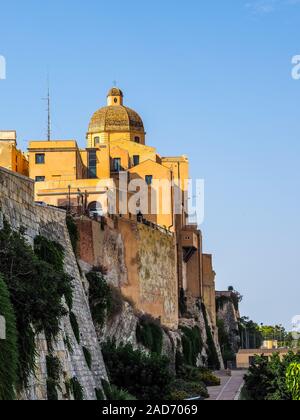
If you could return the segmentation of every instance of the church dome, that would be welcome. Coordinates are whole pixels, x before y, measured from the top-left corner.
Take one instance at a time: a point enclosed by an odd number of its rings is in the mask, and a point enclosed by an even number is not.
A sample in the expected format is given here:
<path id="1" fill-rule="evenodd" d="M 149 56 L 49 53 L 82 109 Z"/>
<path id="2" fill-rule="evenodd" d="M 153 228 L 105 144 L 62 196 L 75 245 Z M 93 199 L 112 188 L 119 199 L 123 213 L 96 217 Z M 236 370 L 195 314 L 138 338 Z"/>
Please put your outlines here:
<path id="1" fill-rule="evenodd" d="M 89 133 L 114 132 L 134 132 L 145 133 L 144 126 L 142 119 L 135 111 L 123 105 L 123 94 L 121 90 L 117 88 L 112 88 L 108 93 L 107 97 L 108 99 L 108 106 L 102 108 L 95 112 L 91 119 L 89 126 Z"/>

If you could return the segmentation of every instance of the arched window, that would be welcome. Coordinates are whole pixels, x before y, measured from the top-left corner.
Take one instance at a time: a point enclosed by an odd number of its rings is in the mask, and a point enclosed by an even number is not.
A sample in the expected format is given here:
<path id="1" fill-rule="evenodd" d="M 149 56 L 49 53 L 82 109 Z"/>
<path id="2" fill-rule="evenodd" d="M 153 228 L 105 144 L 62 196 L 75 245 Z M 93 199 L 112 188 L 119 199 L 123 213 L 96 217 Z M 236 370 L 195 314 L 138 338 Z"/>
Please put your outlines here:
<path id="1" fill-rule="evenodd" d="M 140 137 L 138 136 L 135 137 L 135 142 L 138 143 L 140 143 Z"/>
<path id="2" fill-rule="evenodd" d="M 95 147 L 96 146 L 100 144 L 100 137 L 95 137 L 94 140 Z"/>
<path id="3" fill-rule="evenodd" d="M 101 203 L 97 201 L 93 201 L 95 202 L 91 202 L 88 206 L 88 210 L 90 218 L 91 217 L 99 216 L 103 216 L 103 209 Z"/>

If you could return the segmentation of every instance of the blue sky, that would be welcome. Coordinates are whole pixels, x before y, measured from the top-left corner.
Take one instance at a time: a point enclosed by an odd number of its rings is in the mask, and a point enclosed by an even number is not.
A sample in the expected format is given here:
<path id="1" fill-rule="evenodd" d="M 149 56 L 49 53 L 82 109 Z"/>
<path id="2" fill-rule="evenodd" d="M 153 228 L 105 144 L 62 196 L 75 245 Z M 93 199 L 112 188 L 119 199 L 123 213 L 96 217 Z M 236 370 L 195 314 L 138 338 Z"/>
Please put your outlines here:
<path id="1" fill-rule="evenodd" d="M 300 5 L 298 0 L 220 0 L 210 1 L 188 0 L 184 2 L 171 0 L 145 2 L 132 0 L 125 1 L 80 0 L 43 2 L 34 0 L 12 1 L 1 4 L 0 53 L 7 59 L 7 80 L 0 82 L 0 129 L 17 129 L 20 145 L 25 149 L 27 140 L 44 138 L 46 129 L 45 103 L 40 99 L 45 96 L 47 73 L 50 73 L 53 107 L 53 136 L 57 138 L 75 138 L 83 147 L 90 115 L 105 102 L 106 93 L 115 79 L 126 94 L 125 103 L 142 114 L 148 135 L 148 144 L 156 146 L 162 155 L 189 154 L 192 177 L 206 179 L 206 217 L 203 227 L 205 252 L 213 252 L 218 290 L 233 284 L 245 296 L 241 311 L 258 322 L 290 324 L 290 319 L 300 312 L 300 255 L 299 192 L 300 82 L 291 78 L 291 58 L 300 52 L 299 32 Z"/>

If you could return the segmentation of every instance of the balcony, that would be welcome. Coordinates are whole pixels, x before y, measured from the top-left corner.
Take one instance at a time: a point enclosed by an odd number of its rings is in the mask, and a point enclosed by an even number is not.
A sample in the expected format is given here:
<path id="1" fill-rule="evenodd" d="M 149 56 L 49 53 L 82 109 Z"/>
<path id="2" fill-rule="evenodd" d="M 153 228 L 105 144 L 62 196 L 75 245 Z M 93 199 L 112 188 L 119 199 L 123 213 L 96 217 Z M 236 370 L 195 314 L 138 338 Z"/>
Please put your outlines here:
<path id="1" fill-rule="evenodd" d="M 193 255 L 198 249 L 198 237 L 196 233 L 192 230 L 183 230 L 181 234 L 181 243 L 183 250 L 183 258 L 186 263 L 188 262 Z"/>

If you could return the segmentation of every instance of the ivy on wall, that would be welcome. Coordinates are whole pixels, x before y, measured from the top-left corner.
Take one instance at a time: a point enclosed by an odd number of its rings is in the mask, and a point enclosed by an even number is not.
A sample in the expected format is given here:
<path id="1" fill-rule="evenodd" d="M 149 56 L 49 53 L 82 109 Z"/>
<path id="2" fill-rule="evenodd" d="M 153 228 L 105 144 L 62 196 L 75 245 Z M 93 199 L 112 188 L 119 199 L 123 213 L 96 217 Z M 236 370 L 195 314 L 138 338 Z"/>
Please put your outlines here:
<path id="1" fill-rule="evenodd" d="M 57 389 L 59 386 L 59 382 L 61 371 L 61 364 L 58 358 L 53 356 L 52 354 L 51 354 L 46 357 L 47 379 L 47 394 L 48 400 L 58 400 L 58 394 Z"/>
<path id="2" fill-rule="evenodd" d="M 163 333 L 162 328 L 159 321 L 157 321 L 149 315 L 141 316 L 137 325 L 136 331 L 136 335 L 137 341 L 153 353 L 161 354 L 162 350 L 163 342 Z"/>
<path id="3" fill-rule="evenodd" d="M 182 327 L 179 327 L 183 333 L 182 340 L 183 352 L 184 360 L 185 364 L 192 366 L 196 366 L 198 357 L 201 353 L 203 348 L 203 343 L 199 327 L 196 326 L 193 328 Z"/>
<path id="4" fill-rule="evenodd" d="M 207 349 L 208 357 L 208 367 L 214 370 L 219 370 L 221 366 L 216 348 L 212 333 L 208 320 L 206 310 L 204 303 L 202 303 L 201 306 L 203 315 L 205 322 L 206 331 L 207 337 L 207 341 L 208 351 Z"/>
<path id="5" fill-rule="evenodd" d="M 16 321 L 13 307 L 10 298 L 8 289 L 1 275 L 0 276 L 0 315 L 4 316 L 6 323 L 6 340 L 0 340 L 0 400 L 13 400 L 15 397 L 15 387 L 17 380 L 18 356 Z"/>
<path id="6" fill-rule="evenodd" d="M 124 300 L 120 290 L 119 289 L 108 284 L 102 272 L 101 268 L 94 267 L 94 269 L 86 275 L 89 285 L 89 303 L 92 315 L 93 320 L 98 326 L 103 327 L 105 322 L 108 318 L 110 320 L 112 319 L 122 312 L 124 305 Z"/>
<path id="7" fill-rule="evenodd" d="M 66 219 L 67 228 L 69 233 L 70 238 L 74 253 L 75 253 L 76 256 L 77 250 L 77 246 L 79 238 L 78 228 L 74 219 L 71 215 L 68 215 Z"/>
<path id="8" fill-rule="evenodd" d="M 60 321 L 63 316 L 67 315 L 68 311 L 63 302 L 63 297 L 67 295 L 70 302 L 73 293 L 72 284 L 72 278 L 63 271 L 64 250 L 59 245 L 41 237 L 36 238 L 34 250 L 26 241 L 24 228 L 17 231 L 12 230 L 8 222 L 4 220 L 3 227 L 0 231 L 0 270 L 9 292 L 10 298 L 16 317 L 18 355 L 19 353 L 16 386 L 18 392 L 27 385 L 30 374 L 34 372 L 36 351 L 35 338 L 36 334 L 44 331 L 50 351 L 51 345 L 60 330 Z"/>

